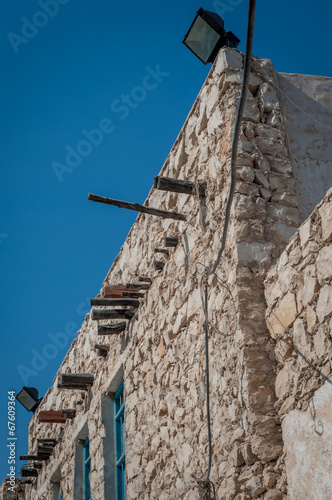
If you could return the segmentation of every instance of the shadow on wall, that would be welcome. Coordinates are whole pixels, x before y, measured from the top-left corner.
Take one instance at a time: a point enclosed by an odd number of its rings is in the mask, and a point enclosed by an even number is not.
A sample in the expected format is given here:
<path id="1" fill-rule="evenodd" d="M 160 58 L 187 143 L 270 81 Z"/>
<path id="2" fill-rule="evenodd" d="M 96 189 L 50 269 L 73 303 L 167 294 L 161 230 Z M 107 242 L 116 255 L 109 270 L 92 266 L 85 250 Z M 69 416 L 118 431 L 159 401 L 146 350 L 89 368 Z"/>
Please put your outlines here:
<path id="1" fill-rule="evenodd" d="M 281 89 L 289 99 L 283 97 L 286 117 L 286 127 L 292 164 L 297 185 L 297 193 L 299 197 L 301 223 L 305 220 L 325 195 L 327 190 L 332 186 L 332 122 L 331 118 L 332 108 L 332 78 L 303 75 L 278 73 L 278 77 Z"/>

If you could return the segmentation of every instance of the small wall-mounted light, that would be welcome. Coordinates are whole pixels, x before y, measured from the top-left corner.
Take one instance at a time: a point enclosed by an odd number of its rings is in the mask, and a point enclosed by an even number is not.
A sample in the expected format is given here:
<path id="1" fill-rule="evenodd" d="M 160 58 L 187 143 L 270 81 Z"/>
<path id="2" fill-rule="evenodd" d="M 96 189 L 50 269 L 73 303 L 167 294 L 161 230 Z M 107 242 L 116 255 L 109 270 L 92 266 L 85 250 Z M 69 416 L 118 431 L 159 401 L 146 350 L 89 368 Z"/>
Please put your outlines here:
<path id="1" fill-rule="evenodd" d="M 236 48 L 241 41 L 231 32 L 226 32 L 224 28 L 224 21 L 219 15 L 200 8 L 188 32 L 185 36 L 183 42 L 204 64 L 214 61 L 220 48 L 226 46 Z"/>
<path id="2" fill-rule="evenodd" d="M 28 411 L 32 411 L 33 412 L 36 410 L 40 403 L 42 399 L 38 397 L 38 391 L 36 388 L 32 387 L 23 387 L 19 394 L 15 397 Z"/>

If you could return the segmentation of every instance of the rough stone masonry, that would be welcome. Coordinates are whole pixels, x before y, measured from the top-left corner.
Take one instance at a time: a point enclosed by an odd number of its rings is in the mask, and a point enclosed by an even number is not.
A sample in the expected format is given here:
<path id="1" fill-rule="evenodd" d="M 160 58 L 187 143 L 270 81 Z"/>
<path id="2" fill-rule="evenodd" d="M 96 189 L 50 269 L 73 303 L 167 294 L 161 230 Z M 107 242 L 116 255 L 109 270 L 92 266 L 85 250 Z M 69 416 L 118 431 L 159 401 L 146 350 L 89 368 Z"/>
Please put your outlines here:
<path id="1" fill-rule="evenodd" d="M 126 472 L 127 498 L 145 500 L 199 500 L 198 481 L 205 477 L 208 457 L 202 293 L 205 269 L 213 264 L 220 246 L 223 218 L 228 194 L 232 138 L 241 88 L 244 55 L 235 50 L 222 48 L 160 173 L 167 177 L 206 183 L 205 207 L 195 195 L 178 194 L 151 189 L 145 204 L 151 207 L 180 212 L 186 216 L 186 221 L 163 220 L 143 213 L 138 216 L 102 286 L 138 282 L 138 276 L 149 276 L 153 282 L 123 334 L 99 338 L 97 324 L 110 324 L 104 320 L 97 322 L 88 314 L 59 369 L 53 383 L 31 421 L 29 428 L 29 454 L 36 452 L 38 438 L 56 438 L 58 442 L 50 458 L 43 463 L 33 484 L 25 486 L 25 499 L 53 500 L 61 487 L 63 498 L 69 500 L 83 499 L 83 442 L 89 436 L 91 460 L 90 484 L 93 500 L 115 500 L 114 427 L 113 396 L 124 380 Z M 309 106 L 308 114 L 323 121 L 331 115 L 319 112 L 330 108 L 325 95 L 331 87 L 331 79 L 320 79 L 320 92 L 313 93 L 304 76 L 277 75 L 270 60 L 254 58 L 238 153 L 236 188 L 226 249 L 216 273 L 208 282 L 210 349 L 210 389 L 213 451 L 211 477 L 219 500 L 327 498 L 316 494 L 316 484 L 307 482 L 306 497 L 302 496 L 302 474 L 309 474 L 297 461 L 296 446 L 303 439 L 293 422 L 302 422 L 317 393 L 330 383 L 331 361 L 327 362 L 331 306 L 328 267 L 329 238 L 316 241 L 316 235 L 325 230 L 315 227 L 318 218 L 324 228 L 330 223 L 318 211 L 297 231 L 302 221 L 324 195 L 326 184 L 332 185 L 332 177 L 324 167 L 325 158 L 320 147 L 318 169 L 313 144 L 307 153 L 297 146 L 296 114 L 286 110 L 290 104 L 284 94 L 286 85 L 294 101 L 301 86 L 301 107 Z M 89 373 L 94 375 L 93 386 L 87 391 L 58 389 L 60 373 Z M 75 408 L 76 416 L 62 425 L 38 422 L 39 411 Z M 317 401 L 314 422 L 318 431 L 331 432 L 317 408 L 332 425 L 325 392 Z M 179 244 L 157 258 L 165 264 L 161 271 L 154 271 L 155 248 L 163 247 L 164 236 L 178 237 Z M 308 445 L 312 467 L 319 466 L 324 477 L 325 491 L 330 491 L 332 481 L 326 478 L 324 457 Z M 309 186 L 299 173 L 302 163 L 308 160 L 307 169 L 318 189 L 309 201 L 302 193 Z M 98 356 L 95 347 L 99 342 L 109 347 L 106 358 Z M 331 132 L 326 129 L 320 141 L 329 143 Z M 300 354 L 300 350 L 315 368 L 310 368 Z M 323 202 L 319 211 L 330 210 Z M 281 318 L 283 331 L 274 316 Z M 316 256 L 322 264 L 316 269 Z M 297 107 L 298 120 L 302 119 Z"/>

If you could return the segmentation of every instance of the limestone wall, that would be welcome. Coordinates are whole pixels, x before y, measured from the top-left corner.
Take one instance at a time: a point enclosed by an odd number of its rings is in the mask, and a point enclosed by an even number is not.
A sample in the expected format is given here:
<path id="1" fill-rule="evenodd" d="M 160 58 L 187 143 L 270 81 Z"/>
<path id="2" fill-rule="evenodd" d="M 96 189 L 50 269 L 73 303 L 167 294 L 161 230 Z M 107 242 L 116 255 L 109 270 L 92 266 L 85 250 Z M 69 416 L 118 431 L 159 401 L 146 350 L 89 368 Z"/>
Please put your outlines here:
<path id="1" fill-rule="evenodd" d="M 283 435 L 286 459 L 286 474 L 289 487 L 289 498 L 294 499 L 306 498 L 316 500 L 332 498 L 331 472 L 332 468 L 332 447 L 331 443 L 332 427 L 332 345 L 331 341 L 332 303 L 332 190 L 329 190 L 326 196 L 296 233 L 283 253 L 275 267 L 270 270 L 266 281 L 267 321 L 271 336 L 276 340 L 275 356 L 278 366 L 275 389 L 278 400 L 276 406 L 282 422 Z"/>
<path id="2" fill-rule="evenodd" d="M 114 496 L 113 394 L 124 379 L 125 403 L 127 499 L 194 500 L 199 498 L 198 481 L 206 475 L 208 444 L 206 418 L 205 365 L 202 296 L 205 268 L 212 266 L 220 246 L 223 218 L 228 193 L 232 137 L 242 81 L 243 55 L 235 50 L 222 49 L 161 171 L 161 175 L 207 183 L 206 207 L 202 206 L 196 196 L 163 192 L 152 189 L 146 201 L 149 206 L 183 213 L 187 218 L 186 223 L 159 219 L 149 215 L 138 215 L 103 285 L 137 281 L 138 276 L 151 276 L 152 285 L 125 335 L 98 338 L 96 322 L 88 314 L 58 372 L 91 373 L 96 377 L 90 392 L 57 389 L 58 374 L 29 426 L 29 452 L 34 453 L 39 437 L 56 437 L 60 440 L 52 456 L 43 466 L 33 487 L 27 487 L 27 500 L 51 500 L 60 481 L 65 500 L 82 499 L 82 443 L 89 435 L 91 458 L 90 482 L 94 500 L 113 500 Z M 254 59 L 237 163 L 237 182 L 226 249 L 216 274 L 208 279 L 212 434 L 213 450 L 211 480 L 215 483 L 218 499 L 248 500 L 253 498 L 286 499 L 287 488 L 282 454 L 283 450 L 280 416 L 276 410 L 275 375 L 278 361 L 273 354 L 276 340 L 267 330 L 265 318 L 264 278 L 299 226 L 298 200 L 288 146 L 283 100 L 278 91 L 278 79 L 269 60 Z M 76 408 L 76 417 L 62 426 L 55 424 L 37 424 L 38 410 Z M 178 236 L 179 244 L 168 257 L 162 256 L 165 265 L 161 273 L 153 270 L 154 248 L 163 246 L 163 236 Z M 99 358 L 94 347 L 96 343 L 109 344 L 110 350 L 107 359 Z"/>

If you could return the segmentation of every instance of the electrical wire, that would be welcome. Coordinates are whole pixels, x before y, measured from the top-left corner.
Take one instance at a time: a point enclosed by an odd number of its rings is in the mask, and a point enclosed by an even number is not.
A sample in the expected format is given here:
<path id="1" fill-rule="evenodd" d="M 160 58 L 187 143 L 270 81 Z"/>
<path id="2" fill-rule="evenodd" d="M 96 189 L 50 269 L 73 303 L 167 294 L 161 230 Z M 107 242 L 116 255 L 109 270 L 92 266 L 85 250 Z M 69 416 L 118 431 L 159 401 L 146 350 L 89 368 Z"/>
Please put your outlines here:
<path id="1" fill-rule="evenodd" d="M 199 482 L 202 489 L 206 491 L 205 499 L 212 488 L 215 496 L 215 489 L 214 485 L 209 479 L 211 470 L 212 456 L 211 422 L 210 419 L 210 392 L 209 369 L 209 341 L 208 308 L 208 277 L 215 273 L 218 266 L 225 247 L 228 228 L 229 227 L 230 213 L 235 189 L 236 177 L 236 164 L 238 144 L 240 135 L 242 121 L 248 88 L 249 83 L 253 38 L 255 15 L 256 0 L 249 0 L 246 46 L 244 66 L 243 80 L 234 133 L 232 145 L 231 164 L 231 178 L 230 189 L 226 207 L 222 234 L 221 245 L 215 262 L 211 270 L 206 267 L 206 278 L 204 294 L 204 311 L 205 321 L 204 325 L 205 335 L 206 384 L 206 403 L 207 417 L 208 439 L 208 466 L 206 476 L 204 480 Z"/>

